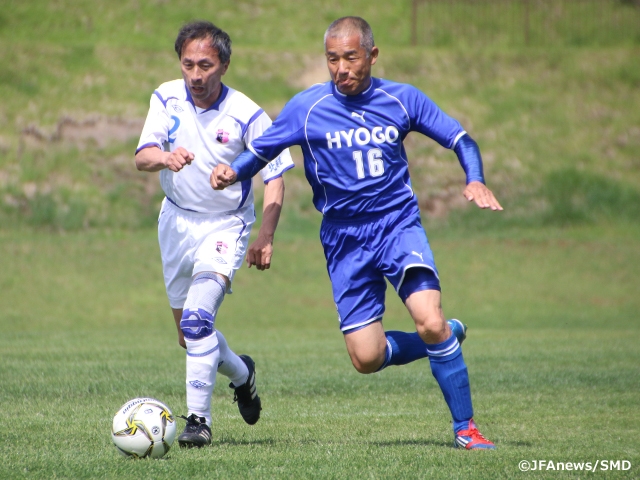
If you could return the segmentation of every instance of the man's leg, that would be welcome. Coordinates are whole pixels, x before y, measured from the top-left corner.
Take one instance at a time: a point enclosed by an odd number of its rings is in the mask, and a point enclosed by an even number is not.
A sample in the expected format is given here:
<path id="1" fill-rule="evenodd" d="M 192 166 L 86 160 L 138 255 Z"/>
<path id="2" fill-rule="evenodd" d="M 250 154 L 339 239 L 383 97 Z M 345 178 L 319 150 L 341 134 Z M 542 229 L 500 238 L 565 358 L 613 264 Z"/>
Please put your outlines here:
<path id="1" fill-rule="evenodd" d="M 247 423 L 252 425 L 256 423 L 260 416 L 261 406 L 261 402 L 255 386 L 255 365 L 252 358 L 247 355 L 238 355 L 230 349 L 226 340 L 218 328 L 216 330 L 216 336 L 218 340 L 219 350 L 219 357 L 217 371 L 226 376 L 231 380 L 229 387 L 235 390 L 234 401 L 238 401 L 238 407 L 243 418 Z M 183 309 L 172 309 L 178 332 L 178 341 L 179 345 L 186 349 L 186 345 L 183 332 L 180 327 L 180 323 L 182 319 Z"/>
<path id="2" fill-rule="evenodd" d="M 249 376 L 249 371 L 246 364 L 241 357 L 236 354 L 229 347 L 225 337 L 222 334 L 219 329 L 215 329 L 219 345 L 219 352 L 218 372 L 228 377 L 235 386 L 243 385 L 247 380 Z M 180 323 L 182 319 L 183 309 L 172 309 L 172 310 L 178 333 L 178 341 L 179 345 L 186 349 L 186 344 L 184 339 L 184 335 L 180 327 Z"/>
<path id="3" fill-rule="evenodd" d="M 186 349 L 186 345 L 183 333 L 180 327 L 180 323 L 182 318 L 183 309 L 172 308 L 172 312 L 176 326 L 178 334 L 178 343 L 182 348 Z"/>
<path id="4" fill-rule="evenodd" d="M 345 333 L 344 337 L 347 349 L 353 365 L 358 372 L 364 374 L 373 373 L 379 370 L 385 361 L 387 346 L 387 342 L 381 321 L 376 321 L 363 328 L 350 332 Z"/>
<path id="5" fill-rule="evenodd" d="M 361 373 L 372 373 L 380 371 L 389 366 L 396 365 L 404 365 L 429 356 L 426 344 L 417 332 L 389 331 L 384 331 L 381 322 L 374 322 L 363 329 L 345 333 L 345 342 L 354 367 Z M 456 319 L 446 321 L 460 344 L 466 337 L 466 326 Z"/>
<path id="6" fill-rule="evenodd" d="M 441 294 L 439 290 L 421 290 L 410 294 L 407 298 L 405 304 L 415 323 L 417 332 L 426 344 L 432 371 L 442 391 L 453 418 L 453 426 L 456 439 L 456 446 L 472 449 L 491 449 L 496 447 L 478 432 L 472 419 L 473 411 L 467 367 L 464 361 L 458 339 L 453 335 L 450 327 L 446 321 L 441 308 Z"/>
<path id="7" fill-rule="evenodd" d="M 345 341 L 352 363 L 359 373 L 374 373 L 392 365 L 402 365 L 410 363 L 416 360 L 428 357 L 427 346 L 417 332 L 384 331 L 381 321 L 377 321 L 361 329 L 345 333 Z M 461 335 L 466 331 L 461 326 L 459 330 Z M 448 320 L 450 326 L 453 321 L 460 322 L 456 320 Z"/>
<path id="8" fill-rule="evenodd" d="M 234 385 L 237 386 L 243 385 L 247 380 L 249 375 L 249 371 L 246 364 L 239 355 L 236 354 L 228 345 L 226 339 L 218 329 L 217 333 L 220 349 L 220 356 L 217 371 L 229 378 Z"/>
<path id="9" fill-rule="evenodd" d="M 215 327 L 215 319 L 227 289 L 227 280 L 224 276 L 211 272 L 203 272 L 195 275 L 184 306 L 180 326 L 186 346 L 186 395 L 188 411 L 187 425 L 184 432 L 178 438 L 180 445 L 188 447 L 209 445 L 211 441 L 211 417 L 210 402 L 215 384 L 217 367 L 219 360 L 219 343 Z"/>
<path id="10" fill-rule="evenodd" d="M 380 369 L 393 365 L 403 365 L 428 356 L 427 346 L 418 332 L 386 331 L 387 349 L 385 360 Z M 397 293 L 405 304 L 408 297 L 416 291 L 433 289 L 440 290 L 439 281 L 432 270 L 425 268 L 409 268 Z M 466 325 L 456 319 L 447 320 L 448 325 L 460 344 L 466 339 Z"/>
<path id="11" fill-rule="evenodd" d="M 218 365 L 218 372 L 228 377 L 231 381 L 228 386 L 234 390 L 234 402 L 237 402 L 239 411 L 245 422 L 252 426 L 259 420 L 262 407 L 260 398 L 257 393 L 256 383 L 255 364 L 252 358 L 247 355 L 238 355 L 229 348 L 226 340 L 218 329 L 217 333 L 220 349 L 220 357 Z"/>
<path id="12" fill-rule="evenodd" d="M 345 336 L 346 345 L 354 367 L 361 373 L 372 373 L 391 365 L 402 365 L 428 356 L 426 346 L 422 338 L 416 332 L 384 331 L 381 322 L 384 311 L 386 284 L 385 275 L 393 273 L 397 282 L 408 285 L 409 293 L 422 286 L 422 276 L 412 282 L 413 270 L 426 270 L 410 268 L 405 281 L 403 264 L 397 265 L 397 252 L 394 248 L 399 242 L 388 245 L 385 225 L 387 220 L 383 218 L 378 221 L 361 225 L 342 225 L 322 224 L 321 237 L 334 297 L 340 320 L 340 326 Z M 426 242 L 426 236 L 416 215 L 418 248 L 422 248 L 422 242 Z M 389 251 L 388 266 L 382 269 L 380 255 L 387 247 Z M 411 266 L 414 259 L 405 259 L 405 263 Z M 399 292 L 403 301 L 409 295 Z M 433 274 L 427 281 L 438 281 Z M 367 244 L 368 249 L 362 249 L 363 242 Z M 408 251 L 412 250 L 413 244 L 409 244 Z M 464 337 L 464 327 L 460 331 Z"/>

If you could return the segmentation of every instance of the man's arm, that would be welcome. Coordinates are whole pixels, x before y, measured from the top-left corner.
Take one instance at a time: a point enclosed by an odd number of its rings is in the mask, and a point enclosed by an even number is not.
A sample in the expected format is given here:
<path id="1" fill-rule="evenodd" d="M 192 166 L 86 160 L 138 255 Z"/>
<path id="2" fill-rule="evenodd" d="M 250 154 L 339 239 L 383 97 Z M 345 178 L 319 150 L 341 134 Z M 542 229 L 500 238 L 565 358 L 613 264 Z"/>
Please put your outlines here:
<path id="1" fill-rule="evenodd" d="M 474 201 L 481 208 L 491 208 L 491 210 L 503 210 L 503 208 L 489 189 L 485 185 L 481 155 L 477 143 L 466 133 L 457 140 L 454 150 L 466 174 L 467 184 L 463 194 L 468 201 Z"/>
<path id="2" fill-rule="evenodd" d="M 137 152 L 135 159 L 136 168 L 140 171 L 155 172 L 167 168 L 175 172 L 179 171 L 187 165 L 190 165 L 194 158 L 194 154 L 181 147 L 179 147 L 172 152 L 165 152 L 155 146 L 150 146 Z"/>
<path id="3" fill-rule="evenodd" d="M 250 179 L 263 168 L 267 165 L 267 162 L 256 155 L 250 150 L 246 149 L 232 162 L 231 166 L 222 164 L 218 164 L 211 173 L 210 180 L 210 184 L 214 190 L 221 190 L 238 181 L 244 181 Z"/>
<path id="4" fill-rule="evenodd" d="M 257 238 L 249 247 L 246 260 L 249 268 L 254 264 L 258 270 L 270 269 L 270 267 L 273 250 L 273 242 L 283 203 L 285 189 L 283 177 L 281 176 L 270 181 L 265 185 L 264 194 L 264 202 L 262 223 Z"/>

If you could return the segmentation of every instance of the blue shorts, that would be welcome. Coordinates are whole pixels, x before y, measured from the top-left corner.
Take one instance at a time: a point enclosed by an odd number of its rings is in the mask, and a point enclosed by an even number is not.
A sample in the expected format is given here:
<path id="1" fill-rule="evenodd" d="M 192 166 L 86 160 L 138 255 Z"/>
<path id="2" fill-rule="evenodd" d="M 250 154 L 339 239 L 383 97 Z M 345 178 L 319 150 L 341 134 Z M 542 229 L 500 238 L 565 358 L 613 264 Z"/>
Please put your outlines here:
<path id="1" fill-rule="evenodd" d="M 323 219 L 320 236 L 327 262 L 327 267 L 332 286 L 334 298 L 339 317 L 340 329 L 345 333 L 349 333 L 381 319 L 385 309 L 386 277 L 398 293 L 401 288 L 408 268 L 419 267 L 426 269 L 430 279 L 427 286 L 423 281 L 420 287 L 415 287 L 414 291 L 429 289 L 440 289 L 438 274 L 431 249 L 424 229 L 421 223 L 418 206 L 413 202 L 403 208 L 359 223 L 352 220 L 346 222 Z"/>

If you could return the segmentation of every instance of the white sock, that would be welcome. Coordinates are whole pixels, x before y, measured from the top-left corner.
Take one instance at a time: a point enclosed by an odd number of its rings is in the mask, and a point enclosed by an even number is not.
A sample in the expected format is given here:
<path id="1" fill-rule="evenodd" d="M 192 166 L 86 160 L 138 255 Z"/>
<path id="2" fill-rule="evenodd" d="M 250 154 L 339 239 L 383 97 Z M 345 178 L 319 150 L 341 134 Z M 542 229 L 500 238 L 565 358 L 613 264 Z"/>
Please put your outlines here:
<path id="1" fill-rule="evenodd" d="M 207 424 L 211 426 L 211 399 L 215 384 L 217 368 L 220 358 L 219 343 L 217 333 L 215 329 L 215 318 L 219 307 L 223 300 L 226 289 L 225 281 L 219 276 L 210 272 L 205 272 L 196 275 L 187 295 L 180 325 L 184 335 L 187 349 L 186 362 L 186 398 L 189 415 L 195 414 L 206 419 Z"/>
<path id="2" fill-rule="evenodd" d="M 220 353 L 218 367 L 218 372 L 228 377 L 236 387 L 244 384 L 248 378 L 249 372 L 247 367 L 240 357 L 229 348 L 226 340 L 220 331 L 217 331 L 217 335 L 219 344 L 219 351 Z"/>
<path id="3" fill-rule="evenodd" d="M 220 355 L 218 345 L 217 335 L 215 331 L 211 336 L 195 341 L 185 339 L 187 345 L 186 366 L 186 401 L 189 415 L 193 413 L 206 419 L 207 425 L 211 426 L 211 399 L 215 384 L 216 378 L 216 370 L 213 366 L 218 364 Z"/>

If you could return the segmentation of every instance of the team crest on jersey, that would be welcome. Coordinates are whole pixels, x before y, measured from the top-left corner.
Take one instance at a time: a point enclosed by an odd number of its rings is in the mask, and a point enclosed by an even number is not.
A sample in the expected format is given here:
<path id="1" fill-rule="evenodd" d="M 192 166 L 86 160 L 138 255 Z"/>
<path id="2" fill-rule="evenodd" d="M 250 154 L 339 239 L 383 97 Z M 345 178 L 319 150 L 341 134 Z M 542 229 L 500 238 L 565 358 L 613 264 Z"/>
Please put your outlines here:
<path id="1" fill-rule="evenodd" d="M 217 131 L 216 140 L 219 142 L 225 144 L 223 143 L 228 143 L 229 139 L 229 133 L 223 130 L 224 129 L 220 129 Z"/>
<path id="2" fill-rule="evenodd" d="M 217 241 L 216 244 L 216 251 L 221 254 L 226 254 L 228 247 L 229 246 L 225 243 L 221 241 Z"/>

